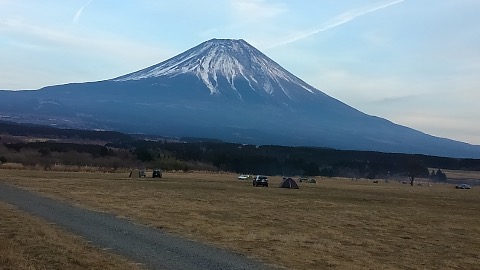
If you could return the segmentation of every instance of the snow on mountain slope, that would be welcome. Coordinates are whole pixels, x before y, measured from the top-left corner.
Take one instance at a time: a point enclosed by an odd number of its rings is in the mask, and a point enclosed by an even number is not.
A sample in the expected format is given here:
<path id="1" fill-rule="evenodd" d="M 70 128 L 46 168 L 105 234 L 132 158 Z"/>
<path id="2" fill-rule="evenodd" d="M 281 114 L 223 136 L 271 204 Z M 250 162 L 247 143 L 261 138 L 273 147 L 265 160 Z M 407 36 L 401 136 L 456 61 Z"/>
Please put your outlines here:
<path id="1" fill-rule="evenodd" d="M 325 95 L 324 93 L 306 83 L 283 68 L 278 64 L 258 50 L 243 40 L 219 39 L 212 39 L 201 44 L 161 63 L 136 72 L 119 77 L 112 80 L 117 82 L 139 80 L 160 77 L 174 77 L 183 74 L 192 74 L 199 78 L 210 91 L 211 95 L 220 94 L 226 90 L 220 86 L 221 79 L 227 81 L 230 86 L 231 90 L 236 91 L 238 96 L 242 98 L 243 92 L 238 85 L 245 85 L 238 82 L 241 81 L 246 81 L 249 89 L 262 94 L 277 95 L 282 94 L 293 100 L 296 91 L 303 91 L 303 94 Z"/>

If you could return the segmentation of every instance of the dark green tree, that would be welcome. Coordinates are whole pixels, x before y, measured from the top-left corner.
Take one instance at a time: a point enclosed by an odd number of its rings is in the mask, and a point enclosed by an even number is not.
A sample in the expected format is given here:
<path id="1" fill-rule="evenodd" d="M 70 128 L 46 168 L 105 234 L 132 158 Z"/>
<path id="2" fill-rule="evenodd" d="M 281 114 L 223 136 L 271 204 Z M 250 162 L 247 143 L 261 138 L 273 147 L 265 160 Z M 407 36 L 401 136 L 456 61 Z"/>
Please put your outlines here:
<path id="1" fill-rule="evenodd" d="M 41 155 L 43 157 L 50 156 L 51 152 L 50 148 L 46 147 L 44 147 L 38 150 L 38 151 Z"/>
<path id="2" fill-rule="evenodd" d="M 438 169 L 435 175 L 437 180 L 441 182 L 447 182 L 447 177 L 445 173 L 444 173 L 439 169 Z"/>
<path id="3" fill-rule="evenodd" d="M 149 149 L 145 148 L 137 148 L 136 150 L 135 148 L 134 154 L 136 155 L 137 159 L 143 162 L 148 162 L 152 161 L 154 157 L 153 156 L 150 152 Z"/>

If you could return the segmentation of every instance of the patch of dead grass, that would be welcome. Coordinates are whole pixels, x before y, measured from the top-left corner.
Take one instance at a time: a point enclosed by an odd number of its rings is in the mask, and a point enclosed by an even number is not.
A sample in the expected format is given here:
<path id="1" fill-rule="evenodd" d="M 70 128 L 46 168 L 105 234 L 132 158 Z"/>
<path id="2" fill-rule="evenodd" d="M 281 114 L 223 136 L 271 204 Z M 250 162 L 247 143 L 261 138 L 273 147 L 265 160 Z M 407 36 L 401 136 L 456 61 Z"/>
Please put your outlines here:
<path id="1" fill-rule="evenodd" d="M 470 171 L 450 170 L 442 170 L 447 176 L 449 180 L 456 180 L 460 181 L 469 180 L 473 180 L 480 181 L 480 172 L 478 171 Z"/>
<path id="2" fill-rule="evenodd" d="M 317 179 L 318 184 L 300 183 L 300 190 L 286 190 L 273 187 L 280 183 L 280 177 L 271 177 L 271 188 L 252 188 L 250 182 L 238 181 L 235 175 L 199 173 L 164 173 L 164 178 L 154 181 L 149 178 L 129 179 L 126 174 L 69 173 L 30 171 L 0 171 L 0 179 L 60 199 L 69 201 L 88 208 L 115 213 L 135 221 L 194 239 L 211 243 L 293 269 L 476 269 L 480 263 L 480 189 L 456 190 L 450 185 L 416 186 L 403 185 L 395 182 L 374 184 L 369 181 L 334 180 L 329 178 Z"/>
<path id="3" fill-rule="evenodd" d="M 0 202 L 0 269 L 22 270 L 41 269 L 140 269 L 137 265 L 133 264 L 118 256 L 106 253 L 92 246 L 78 236 L 72 235 L 56 227 L 41 220 L 23 213 L 17 210 L 13 206 Z"/>

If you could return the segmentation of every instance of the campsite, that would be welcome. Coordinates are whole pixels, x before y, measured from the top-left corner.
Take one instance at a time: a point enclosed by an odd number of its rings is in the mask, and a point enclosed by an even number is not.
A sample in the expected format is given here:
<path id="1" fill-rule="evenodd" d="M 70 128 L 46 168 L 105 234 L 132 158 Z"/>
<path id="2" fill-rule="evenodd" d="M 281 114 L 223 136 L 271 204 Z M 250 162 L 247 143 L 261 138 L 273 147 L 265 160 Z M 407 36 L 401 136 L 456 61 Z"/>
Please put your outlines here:
<path id="1" fill-rule="evenodd" d="M 128 178 L 129 171 L 112 173 L 90 172 L 72 172 L 8 169 L 0 169 L 0 182 L 11 184 L 89 209 L 110 213 L 193 240 L 210 243 L 271 263 L 290 269 L 475 269 L 480 263 L 480 189 L 456 190 L 452 184 L 436 183 L 430 186 L 404 185 L 395 181 L 374 183 L 367 179 L 317 177 L 317 183 L 297 182 L 299 189 L 278 189 L 283 176 L 270 176 L 268 188 L 253 188 L 250 181 L 238 181 L 238 175 L 229 173 L 185 172 L 165 172 L 160 180 L 149 177 Z M 9 245 L 13 248 L 24 249 L 25 260 L 35 261 L 39 265 L 48 265 L 65 258 L 61 251 L 55 252 L 55 243 L 47 242 L 30 244 L 34 237 L 20 240 L 22 244 Z M 116 268 L 132 269 L 132 263 L 120 259 Z M 15 250 L 1 254 L 0 261 L 9 260 Z M 7 234 L 0 234 L 0 244 L 16 240 L 6 239 Z M 49 252 L 28 252 L 29 245 Z M 43 226 L 55 232 L 63 233 L 49 223 Z M 5 224 L 4 230 L 21 230 L 13 225 Z M 108 251 L 101 254 L 114 261 Z M 85 256 L 79 256 L 73 260 L 83 260 Z"/>

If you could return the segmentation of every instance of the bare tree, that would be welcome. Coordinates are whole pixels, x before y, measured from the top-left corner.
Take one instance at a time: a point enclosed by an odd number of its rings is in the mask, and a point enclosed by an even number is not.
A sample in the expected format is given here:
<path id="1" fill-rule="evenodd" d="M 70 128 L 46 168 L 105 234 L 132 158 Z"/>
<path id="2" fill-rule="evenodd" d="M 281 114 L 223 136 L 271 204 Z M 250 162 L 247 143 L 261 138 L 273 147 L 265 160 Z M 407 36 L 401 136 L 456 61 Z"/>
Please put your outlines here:
<path id="1" fill-rule="evenodd" d="M 429 174 L 428 168 L 425 167 L 421 161 L 410 161 L 408 165 L 407 174 L 410 180 L 411 187 L 412 186 L 413 186 L 415 178 L 416 178 L 423 175 Z"/>

